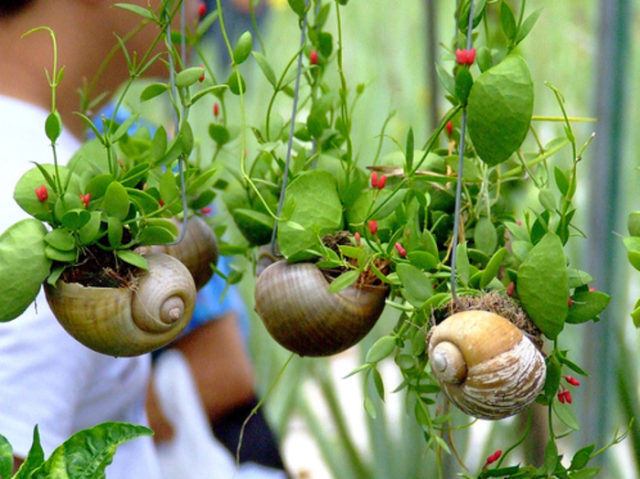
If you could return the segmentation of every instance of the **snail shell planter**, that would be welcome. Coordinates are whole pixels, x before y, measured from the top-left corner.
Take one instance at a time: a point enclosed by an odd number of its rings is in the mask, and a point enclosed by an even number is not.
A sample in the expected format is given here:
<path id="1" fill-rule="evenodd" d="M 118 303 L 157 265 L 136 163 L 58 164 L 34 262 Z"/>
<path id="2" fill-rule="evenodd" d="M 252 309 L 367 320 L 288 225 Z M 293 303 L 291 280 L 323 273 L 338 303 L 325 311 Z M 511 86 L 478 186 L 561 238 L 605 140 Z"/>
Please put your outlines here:
<path id="1" fill-rule="evenodd" d="M 216 266 L 219 256 L 219 251 L 217 239 L 211 227 L 201 218 L 197 216 L 191 216 L 187 222 L 187 230 L 183 239 L 179 243 L 170 245 L 156 245 L 140 249 L 140 251 L 148 251 L 168 254 L 180 260 L 192 274 L 197 290 L 201 289 L 213 276 L 212 264 Z M 177 226 L 180 232 L 183 227 L 183 220 L 174 217 L 171 221 Z"/>
<path id="2" fill-rule="evenodd" d="M 328 292 L 330 281 L 320 269 L 311 263 L 291 263 L 281 260 L 270 265 L 260 274 L 256 283 L 255 294 L 256 311 L 262 320 L 271 336 L 283 347 L 301 356 L 321 357 L 339 353 L 358 343 L 373 327 L 383 311 L 388 288 L 380 286 L 351 286 L 336 293 Z"/>
<path id="3" fill-rule="evenodd" d="M 504 317 L 485 311 L 465 311 L 452 315 L 431 330 L 428 340 L 428 353 L 432 370 L 445 395 L 460 409 L 467 414 L 484 419 L 501 419 L 518 413 L 534 402 L 544 385 L 546 377 L 546 365 L 543 355 L 528 337 L 517 327 Z"/>
<path id="4" fill-rule="evenodd" d="M 55 316 L 66 331 L 84 345 L 98 352 L 118 357 L 137 356 L 162 347 L 177 337 L 189 323 L 195 306 L 196 289 L 192 276 L 184 265 L 177 259 L 163 253 L 150 253 L 145 256 L 149 264 L 149 270 L 140 272 L 129 287 L 112 288 L 108 287 L 87 287 L 77 283 L 68 283 L 58 279 L 55 287 L 45 283 L 44 287 L 47 300 Z"/>

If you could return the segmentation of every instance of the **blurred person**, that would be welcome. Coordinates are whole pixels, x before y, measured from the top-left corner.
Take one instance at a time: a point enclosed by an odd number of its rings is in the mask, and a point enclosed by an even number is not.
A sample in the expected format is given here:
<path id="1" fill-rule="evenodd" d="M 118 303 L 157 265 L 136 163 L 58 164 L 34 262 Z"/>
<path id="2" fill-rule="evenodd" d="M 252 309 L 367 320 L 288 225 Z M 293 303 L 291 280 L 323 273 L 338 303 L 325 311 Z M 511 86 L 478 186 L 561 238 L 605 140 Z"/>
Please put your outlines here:
<path id="1" fill-rule="evenodd" d="M 123 38 L 140 23 L 140 16 L 115 6 L 115 0 L 5 0 L 0 3 L 0 162 L 3 171 L 0 177 L 0 232 L 27 216 L 12 199 L 15 183 L 35 163 L 50 163 L 53 157 L 50 143 L 45 134 L 44 125 L 51 108 L 51 89 L 44 71 L 53 65 L 51 35 L 40 31 L 24 37 L 25 32 L 44 25 L 55 32 L 58 50 L 58 64 L 65 67 L 65 76 L 56 91 L 56 105 L 64 124 L 64 130 L 57 142 L 57 154 L 61 163 L 65 163 L 81 145 L 84 129 L 83 121 L 73 113 L 79 106 L 78 91 L 86 82 L 90 82 L 113 47 L 117 45 L 117 36 Z M 108 421 L 119 421 L 143 425 L 147 423 L 144 408 L 151 366 L 151 355 L 129 358 L 115 358 L 92 351 L 68 335 L 53 316 L 42 293 L 34 305 L 13 321 L 0 325 L 0 432 L 13 445 L 15 469 L 29 453 L 35 425 L 39 428 L 41 443 L 46 455 L 77 431 Z M 110 479 L 138 478 L 157 479 L 161 477 L 153 441 L 149 436 L 122 443 L 106 473 Z M 120 51 L 113 58 L 97 83 L 95 93 L 112 92 L 130 76 L 124 56 Z M 127 42 L 128 51 L 142 56 L 159 33 L 155 25 L 149 24 Z M 197 20 L 199 1 L 185 0 L 190 22 Z M 142 7 L 160 8 L 161 0 L 128 0 Z M 167 73 L 161 61 L 160 68 L 147 74 Z"/>

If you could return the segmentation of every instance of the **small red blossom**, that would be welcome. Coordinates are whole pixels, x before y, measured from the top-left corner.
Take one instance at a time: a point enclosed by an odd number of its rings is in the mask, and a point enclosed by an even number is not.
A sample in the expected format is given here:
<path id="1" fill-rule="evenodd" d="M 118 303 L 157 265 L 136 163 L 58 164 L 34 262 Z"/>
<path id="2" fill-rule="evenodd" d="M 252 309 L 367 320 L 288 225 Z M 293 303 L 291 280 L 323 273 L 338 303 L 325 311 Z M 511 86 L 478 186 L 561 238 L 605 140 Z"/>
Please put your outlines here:
<path id="1" fill-rule="evenodd" d="M 90 200 L 90 194 L 88 193 L 84 195 L 80 194 L 79 196 L 85 207 L 86 208 L 88 207 Z"/>
<path id="2" fill-rule="evenodd" d="M 560 402 L 564 404 L 566 400 L 565 396 L 565 392 L 567 391 L 560 391 L 559 393 L 558 391 L 557 397 Z"/>
<path id="3" fill-rule="evenodd" d="M 456 49 L 455 54 L 456 58 L 456 62 L 461 65 L 465 65 L 469 66 L 473 64 L 475 60 L 476 51 L 475 48 L 471 48 L 468 52 L 467 49 Z"/>
<path id="4" fill-rule="evenodd" d="M 220 111 L 220 107 L 218 103 L 214 103 L 213 108 L 213 114 L 216 119 L 219 115 Z"/>
<path id="5" fill-rule="evenodd" d="M 381 190 L 385 187 L 387 179 L 387 175 L 383 175 L 379 178 L 377 188 Z"/>
<path id="6" fill-rule="evenodd" d="M 515 284 L 514 282 L 510 282 L 508 286 L 506 291 L 507 295 L 511 297 L 515 292 Z"/>
<path id="7" fill-rule="evenodd" d="M 378 230 L 378 226 L 377 221 L 373 220 L 372 220 L 368 222 L 368 227 L 371 234 L 371 235 L 375 236 Z"/>
<path id="8" fill-rule="evenodd" d="M 589 288 L 589 292 L 596 292 L 596 288 Z"/>
<path id="9" fill-rule="evenodd" d="M 445 126 L 445 129 L 448 135 L 450 138 L 453 132 L 453 123 L 450 121 L 448 121 Z"/>
<path id="10" fill-rule="evenodd" d="M 518 226 L 522 226 L 522 221 L 518 220 L 517 223 Z"/>
<path id="11" fill-rule="evenodd" d="M 40 202 L 45 202 L 48 198 L 48 191 L 45 185 L 43 185 L 40 187 L 35 189 L 35 192 L 37 197 Z"/>
<path id="12" fill-rule="evenodd" d="M 210 214 L 213 210 L 214 209 L 210 206 L 205 206 L 207 207 L 204 207 L 200 210 L 201 214 L 206 215 Z"/>
<path id="13" fill-rule="evenodd" d="M 310 62 L 312 65 L 316 65 L 318 62 L 318 54 L 316 50 L 312 50 L 309 56 Z"/>
<path id="14" fill-rule="evenodd" d="M 571 394 L 569 390 L 565 390 L 564 393 L 564 397 L 567 403 L 572 404 L 572 398 Z"/>
<path id="15" fill-rule="evenodd" d="M 161 199 L 159 199 L 158 202 L 160 206 L 164 206 L 164 201 Z"/>
<path id="16" fill-rule="evenodd" d="M 199 18 L 203 18 L 205 16 L 207 8 L 205 2 L 200 2 L 198 12 Z"/>
<path id="17" fill-rule="evenodd" d="M 500 450 L 496 450 L 494 453 L 487 458 L 485 466 L 487 466 L 495 462 L 501 457 L 502 453 L 502 451 Z"/>
<path id="18" fill-rule="evenodd" d="M 370 179 L 371 185 L 372 187 L 377 188 L 378 186 L 378 173 L 374 171 L 371 175 L 371 181 Z"/>
<path id="19" fill-rule="evenodd" d="M 402 258 L 405 258 L 407 254 L 406 251 L 400 243 L 396 242 L 395 245 L 395 247 L 399 254 Z"/>
<path id="20" fill-rule="evenodd" d="M 580 382 L 578 380 L 571 376 L 565 376 L 565 379 L 570 385 L 575 386 L 580 386 Z"/>
<path id="21" fill-rule="evenodd" d="M 357 232 L 355 232 L 354 236 L 356 245 L 360 246 L 361 244 L 361 235 Z"/>
<path id="22" fill-rule="evenodd" d="M 205 78 L 205 73 L 204 66 L 202 65 L 200 65 L 200 67 L 203 71 L 203 72 L 200 78 L 199 77 L 199 82 L 203 82 Z"/>
<path id="23" fill-rule="evenodd" d="M 570 296 L 568 299 L 568 306 L 571 307 L 572 307 L 573 303 L 572 299 Z"/>

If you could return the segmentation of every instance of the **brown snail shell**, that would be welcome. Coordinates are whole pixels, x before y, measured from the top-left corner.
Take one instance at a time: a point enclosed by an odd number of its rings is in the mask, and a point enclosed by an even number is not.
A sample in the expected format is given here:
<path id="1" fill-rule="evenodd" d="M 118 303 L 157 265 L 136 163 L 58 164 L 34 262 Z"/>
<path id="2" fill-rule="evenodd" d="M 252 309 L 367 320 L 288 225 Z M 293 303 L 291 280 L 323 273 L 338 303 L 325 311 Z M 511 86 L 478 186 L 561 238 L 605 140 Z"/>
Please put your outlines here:
<path id="1" fill-rule="evenodd" d="M 328 292 L 329 282 L 321 270 L 311 263 L 300 263 L 290 264 L 282 260 L 268 266 L 257 279 L 255 290 L 256 311 L 261 318 L 271 336 L 283 347 L 302 356 L 329 356 L 343 351 L 359 342 L 373 327 L 384 309 L 386 296 L 388 291 L 386 287 L 373 286 L 362 288 L 352 286 L 336 293 Z"/>
<path id="2" fill-rule="evenodd" d="M 170 245 L 155 245 L 148 247 L 140 248 L 141 251 L 163 253 L 170 255 L 180 260 L 192 274 L 197 290 L 201 289 L 213 276 L 213 270 L 210 264 L 217 264 L 219 253 L 218 242 L 212 229 L 200 216 L 191 216 L 187 221 L 187 230 L 183 239 L 179 243 Z M 182 219 L 174 217 L 170 220 L 177 226 L 180 232 L 183 227 Z"/>
<path id="3" fill-rule="evenodd" d="M 516 414 L 534 402 L 544 385 L 546 377 L 546 365 L 543 355 L 517 327 L 501 316 L 485 311 L 466 311 L 452 315 L 431 330 L 428 341 L 428 353 L 433 373 L 446 396 L 462 411 L 472 416 L 487 419 L 499 419 Z"/>
<path id="4" fill-rule="evenodd" d="M 66 331 L 84 345 L 98 352 L 118 357 L 136 356 L 158 349 L 175 339 L 189 323 L 195 306 L 196 291 L 192 276 L 183 264 L 175 258 L 161 253 L 151 253 L 145 256 L 149 264 L 149 270 L 141 273 L 137 278 L 138 283 L 126 288 L 87 287 L 77 283 L 69 283 L 59 280 L 54 287 L 45 283 L 46 298 L 55 316 Z"/>

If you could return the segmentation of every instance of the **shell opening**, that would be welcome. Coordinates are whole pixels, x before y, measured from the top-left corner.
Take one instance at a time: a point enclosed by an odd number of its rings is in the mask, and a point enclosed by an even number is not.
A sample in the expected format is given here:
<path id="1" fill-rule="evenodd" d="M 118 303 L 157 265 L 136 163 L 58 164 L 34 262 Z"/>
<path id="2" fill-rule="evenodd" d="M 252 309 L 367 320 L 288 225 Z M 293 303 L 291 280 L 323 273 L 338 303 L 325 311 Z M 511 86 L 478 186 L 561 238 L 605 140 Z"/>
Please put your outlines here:
<path id="1" fill-rule="evenodd" d="M 464 357 L 462 353 L 455 344 L 448 341 L 442 341 L 436 345 L 430 355 L 430 358 L 434 374 L 444 381 L 451 383 L 459 383 L 463 382 L 467 374 L 467 366 Z"/>

